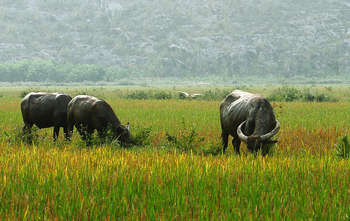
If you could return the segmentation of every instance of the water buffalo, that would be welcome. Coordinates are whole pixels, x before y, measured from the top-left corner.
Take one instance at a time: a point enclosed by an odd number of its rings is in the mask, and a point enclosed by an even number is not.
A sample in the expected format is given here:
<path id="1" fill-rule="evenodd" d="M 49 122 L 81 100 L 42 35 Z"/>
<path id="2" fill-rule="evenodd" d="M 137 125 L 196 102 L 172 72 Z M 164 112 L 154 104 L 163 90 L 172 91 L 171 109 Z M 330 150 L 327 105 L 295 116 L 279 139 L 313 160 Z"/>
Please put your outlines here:
<path id="1" fill-rule="evenodd" d="M 54 140 L 56 140 L 59 134 L 60 127 L 64 128 L 65 139 L 69 139 L 66 116 L 67 116 L 67 104 L 73 99 L 68 95 L 60 93 L 31 92 L 24 97 L 21 102 L 21 110 L 24 123 L 23 131 L 30 134 L 32 126 L 35 125 L 39 128 L 43 128 L 54 127 L 53 136 Z"/>
<path id="2" fill-rule="evenodd" d="M 240 154 L 240 144 L 243 140 L 247 145 L 248 149 L 253 152 L 257 152 L 261 148 L 264 155 L 267 153 L 269 145 L 278 142 L 269 139 L 276 135 L 280 128 L 280 123 L 275 118 L 272 106 L 270 104 L 265 98 L 259 95 L 237 90 L 235 90 L 227 96 L 220 104 L 220 116 L 222 132 L 223 151 L 224 153 L 228 145 L 228 136 L 230 135 L 233 137 L 232 144 L 234 146 L 236 153 Z"/>
<path id="3" fill-rule="evenodd" d="M 92 96 L 83 95 L 79 95 L 74 97 L 68 105 L 67 116 L 68 123 L 68 127 L 70 134 L 73 132 L 73 127 L 76 127 L 83 140 L 87 141 L 89 145 L 91 136 L 95 129 L 96 129 L 101 139 L 106 136 L 108 129 L 111 129 L 112 134 L 114 139 L 118 139 L 122 145 L 127 144 L 130 140 L 129 124 L 123 126 L 115 114 L 113 110 L 109 104 L 103 100 L 96 98 Z"/>

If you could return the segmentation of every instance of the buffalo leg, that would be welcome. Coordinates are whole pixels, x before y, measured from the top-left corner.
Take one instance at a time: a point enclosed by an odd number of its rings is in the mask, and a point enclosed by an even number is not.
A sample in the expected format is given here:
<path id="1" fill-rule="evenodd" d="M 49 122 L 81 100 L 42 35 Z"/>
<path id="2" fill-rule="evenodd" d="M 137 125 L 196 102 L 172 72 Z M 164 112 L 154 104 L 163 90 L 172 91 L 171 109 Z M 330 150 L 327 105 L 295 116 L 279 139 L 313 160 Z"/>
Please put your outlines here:
<path id="1" fill-rule="evenodd" d="M 232 144 L 234 148 L 236 153 L 239 154 L 240 154 L 240 149 L 241 139 L 240 141 L 239 137 L 234 137 L 232 140 Z"/>
<path id="2" fill-rule="evenodd" d="M 68 123 L 67 127 L 64 129 L 67 130 L 67 140 L 70 140 L 73 134 L 73 130 L 74 124 L 72 123 Z"/>
<path id="3" fill-rule="evenodd" d="M 87 138 L 87 133 L 85 129 L 82 129 L 84 128 L 80 125 L 76 125 L 76 127 L 81 137 L 85 142 Z"/>
<path id="4" fill-rule="evenodd" d="M 26 123 L 22 130 L 23 130 L 23 135 L 24 135 L 22 139 L 24 139 L 26 142 L 31 143 L 32 143 L 31 129 L 33 125 L 34 124 Z"/>
<path id="5" fill-rule="evenodd" d="M 64 134 L 65 140 L 68 140 L 69 142 L 71 135 L 71 134 L 67 127 L 62 128 L 64 129 Z"/>
<path id="6" fill-rule="evenodd" d="M 228 145 L 228 134 L 222 133 L 221 137 L 222 139 L 223 148 L 223 152 L 224 154 L 226 150 Z"/>
<path id="7" fill-rule="evenodd" d="M 54 141 L 56 141 L 58 137 L 59 133 L 59 131 L 60 127 L 56 126 L 55 125 L 53 133 L 53 137 Z"/>
<path id="8" fill-rule="evenodd" d="M 33 125 L 28 123 L 29 124 L 25 124 L 25 125 L 22 130 L 23 130 L 23 133 L 26 134 L 31 134 L 31 129 Z"/>
<path id="9" fill-rule="evenodd" d="M 86 131 L 86 142 L 87 146 L 91 146 L 92 136 L 92 135 L 94 131 L 94 130 L 89 129 L 87 130 Z"/>

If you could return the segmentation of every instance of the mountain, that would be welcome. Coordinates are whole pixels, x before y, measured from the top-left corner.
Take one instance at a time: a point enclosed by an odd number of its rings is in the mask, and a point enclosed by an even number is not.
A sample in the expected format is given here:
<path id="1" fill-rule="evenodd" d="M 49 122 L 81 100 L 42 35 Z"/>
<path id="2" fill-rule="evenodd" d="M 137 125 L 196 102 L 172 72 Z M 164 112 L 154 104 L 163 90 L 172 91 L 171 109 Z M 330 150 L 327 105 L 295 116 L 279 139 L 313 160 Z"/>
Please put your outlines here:
<path id="1" fill-rule="evenodd" d="M 26 60 L 38 60 L 49 61 L 56 65 L 93 65 L 104 69 L 113 68 L 119 70 L 118 77 L 110 78 L 129 77 L 172 77 L 183 78 L 192 77 L 203 78 L 220 77 L 227 79 L 266 77 L 282 80 L 295 79 L 346 78 L 350 73 L 350 4 L 347 0 L 209 0 L 75 0 L 1 0 L 0 8 L 0 64 L 13 64 Z"/>

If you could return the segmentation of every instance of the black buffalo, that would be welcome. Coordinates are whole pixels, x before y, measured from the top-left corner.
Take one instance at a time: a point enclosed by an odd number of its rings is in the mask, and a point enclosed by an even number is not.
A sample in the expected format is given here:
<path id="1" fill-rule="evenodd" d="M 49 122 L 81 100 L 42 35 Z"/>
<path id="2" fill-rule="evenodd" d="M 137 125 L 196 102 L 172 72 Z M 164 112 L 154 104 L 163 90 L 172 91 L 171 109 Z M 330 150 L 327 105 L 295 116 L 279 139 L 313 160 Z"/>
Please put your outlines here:
<path id="1" fill-rule="evenodd" d="M 240 154 L 240 145 L 241 141 L 244 141 L 250 151 L 255 152 L 262 148 L 263 155 L 267 153 L 269 145 L 276 142 L 269 139 L 276 135 L 280 128 L 280 124 L 275 118 L 272 106 L 270 104 L 265 98 L 259 95 L 237 90 L 227 95 L 220 105 L 220 116 L 222 132 L 223 151 L 225 151 L 228 145 L 228 137 L 230 134 L 233 138 L 232 143 L 237 154 Z"/>
<path id="2" fill-rule="evenodd" d="M 24 97 L 21 102 L 21 110 L 24 123 L 23 131 L 26 133 L 30 133 L 33 125 L 35 125 L 39 128 L 43 128 L 54 127 L 53 136 L 54 140 L 56 140 L 59 134 L 60 127 L 64 128 L 65 139 L 69 139 L 67 127 L 67 104 L 73 99 L 68 95 L 60 93 L 31 92 Z"/>
<path id="3" fill-rule="evenodd" d="M 96 128 L 100 138 L 105 138 L 109 129 L 110 129 L 112 133 L 113 139 L 118 139 L 122 145 L 129 143 L 130 139 L 129 125 L 123 126 L 115 114 L 113 110 L 109 104 L 103 100 L 96 98 L 92 96 L 82 95 L 75 96 L 68 105 L 67 117 L 70 134 L 73 132 L 73 127 L 76 127 L 83 140 L 89 142 L 91 136 Z"/>

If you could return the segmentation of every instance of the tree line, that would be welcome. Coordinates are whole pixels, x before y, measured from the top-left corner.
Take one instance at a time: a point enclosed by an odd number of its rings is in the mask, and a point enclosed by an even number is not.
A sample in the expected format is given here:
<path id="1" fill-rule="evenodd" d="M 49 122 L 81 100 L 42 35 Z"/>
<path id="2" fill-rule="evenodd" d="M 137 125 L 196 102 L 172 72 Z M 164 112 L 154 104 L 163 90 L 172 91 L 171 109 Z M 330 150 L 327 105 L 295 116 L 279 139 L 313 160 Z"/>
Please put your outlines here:
<path id="1" fill-rule="evenodd" d="M 41 60 L 24 60 L 14 63 L 0 64 L 0 81 L 3 82 L 71 82 L 94 81 L 114 81 L 118 79 L 123 79 L 128 78 L 129 73 L 122 69 L 118 67 L 113 66 L 107 67 L 101 65 L 87 64 L 57 64 L 51 61 Z"/>

